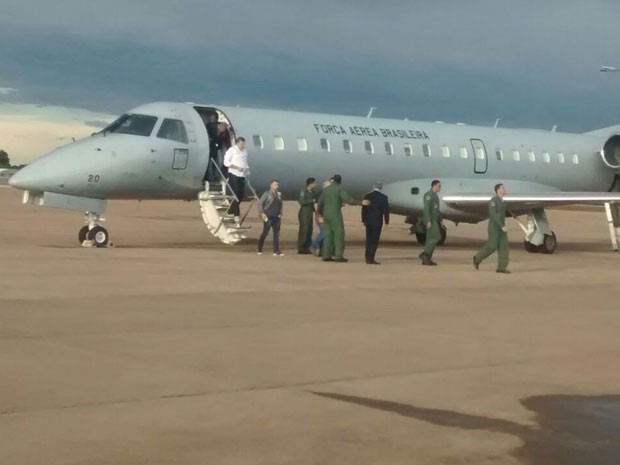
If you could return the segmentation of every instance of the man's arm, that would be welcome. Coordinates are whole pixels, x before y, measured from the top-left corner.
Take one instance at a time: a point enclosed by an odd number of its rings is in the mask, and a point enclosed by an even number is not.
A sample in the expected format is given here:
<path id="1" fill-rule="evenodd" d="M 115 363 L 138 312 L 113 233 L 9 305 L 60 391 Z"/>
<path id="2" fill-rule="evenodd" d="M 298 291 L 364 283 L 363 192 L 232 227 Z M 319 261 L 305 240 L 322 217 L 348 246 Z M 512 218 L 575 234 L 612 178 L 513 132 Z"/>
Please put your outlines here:
<path id="1" fill-rule="evenodd" d="M 309 191 L 305 188 L 300 191 L 300 195 L 299 196 L 298 201 L 301 206 L 305 206 L 310 205 L 314 203 L 314 199 L 312 195 L 308 192 Z"/>
<path id="2" fill-rule="evenodd" d="M 362 204 L 361 213 L 361 219 L 363 224 L 366 224 L 368 206 L 364 204 L 367 202 L 363 202 Z M 364 201 L 369 200 L 370 195 L 368 194 L 364 196 Z"/>
<path id="3" fill-rule="evenodd" d="M 228 149 L 225 154 L 223 163 L 225 167 L 230 167 L 232 163 L 232 147 Z"/>
<path id="4" fill-rule="evenodd" d="M 426 227 L 428 227 L 429 223 L 431 223 L 431 195 L 432 194 L 428 193 L 424 195 L 423 204 L 424 204 L 423 211 L 423 222 Z"/>
<path id="5" fill-rule="evenodd" d="M 385 196 L 384 209 L 384 221 L 387 226 L 389 223 L 390 212 L 389 211 L 389 201 L 387 196 Z"/>
<path id="6" fill-rule="evenodd" d="M 494 199 L 489 202 L 489 221 L 492 222 L 501 229 L 503 230 L 505 226 L 505 222 L 498 211 L 496 203 L 499 201 Z"/>
<path id="7" fill-rule="evenodd" d="M 357 201 L 352 197 L 343 189 L 341 189 L 340 192 L 340 198 L 342 202 L 351 205 L 359 205 L 359 202 Z"/>

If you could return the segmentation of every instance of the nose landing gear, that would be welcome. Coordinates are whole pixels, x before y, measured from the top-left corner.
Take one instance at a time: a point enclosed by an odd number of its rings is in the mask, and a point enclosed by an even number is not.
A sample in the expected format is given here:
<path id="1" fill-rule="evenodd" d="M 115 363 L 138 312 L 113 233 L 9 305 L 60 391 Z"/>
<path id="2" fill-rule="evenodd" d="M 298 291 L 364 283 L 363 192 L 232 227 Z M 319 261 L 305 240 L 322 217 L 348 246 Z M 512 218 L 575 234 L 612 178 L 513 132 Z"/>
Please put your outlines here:
<path id="1" fill-rule="evenodd" d="M 101 215 L 91 212 L 86 212 L 85 219 L 87 225 L 81 228 L 78 234 L 78 238 L 81 245 L 85 247 L 93 247 L 102 248 L 112 244 L 109 240 L 109 234 L 107 230 L 98 223 L 105 221 L 105 220 Z"/>

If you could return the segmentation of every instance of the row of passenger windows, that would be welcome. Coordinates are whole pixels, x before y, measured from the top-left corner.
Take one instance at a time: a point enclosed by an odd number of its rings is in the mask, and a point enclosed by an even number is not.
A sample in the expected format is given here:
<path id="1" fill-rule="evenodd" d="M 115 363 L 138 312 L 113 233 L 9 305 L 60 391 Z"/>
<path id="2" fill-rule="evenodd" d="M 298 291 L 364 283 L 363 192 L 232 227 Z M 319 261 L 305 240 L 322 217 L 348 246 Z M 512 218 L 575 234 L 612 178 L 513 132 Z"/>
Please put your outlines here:
<path id="1" fill-rule="evenodd" d="M 553 157 L 548 151 L 543 151 L 541 159 L 546 163 L 550 163 L 556 161 L 561 164 L 565 163 L 567 158 L 563 152 L 556 152 Z M 297 137 L 297 150 L 301 152 L 308 152 L 308 143 L 306 138 Z M 283 151 L 285 146 L 283 136 L 274 136 L 274 149 L 278 151 Z M 376 154 L 375 143 L 371 141 L 363 141 L 364 152 L 368 154 Z M 384 142 L 382 149 L 385 154 L 390 156 L 395 154 L 394 144 L 390 142 Z M 320 142 L 320 149 L 324 152 L 329 152 L 333 149 L 329 140 L 321 137 Z M 467 146 L 462 146 L 457 149 L 458 156 L 463 159 L 468 159 L 470 155 L 470 150 Z M 265 149 L 263 137 L 259 135 L 254 135 L 253 138 L 254 147 L 258 149 Z M 474 150 L 477 159 L 484 160 L 487 155 L 483 146 L 477 145 Z M 414 156 L 414 148 L 412 144 L 404 143 L 402 154 L 406 156 Z M 351 140 L 344 139 L 342 142 L 343 149 L 345 153 L 353 153 L 353 144 Z M 537 156 L 535 152 L 531 150 L 523 153 L 523 158 L 533 162 L 537 162 Z M 450 158 L 451 154 L 450 147 L 443 144 L 440 148 L 440 155 L 444 158 Z M 427 158 L 432 156 L 432 150 L 430 144 L 422 144 L 422 155 Z M 512 150 L 510 153 L 512 161 L 521 161 L 522 157 L 522 153 L 518 150 Z M 506 158 L 503 149 L 496 149 L 496 157 L 498 161 L 502 161 Z M 569 158 L 574 165 L 579 163 L 579 154 L 573 153 Z"/>

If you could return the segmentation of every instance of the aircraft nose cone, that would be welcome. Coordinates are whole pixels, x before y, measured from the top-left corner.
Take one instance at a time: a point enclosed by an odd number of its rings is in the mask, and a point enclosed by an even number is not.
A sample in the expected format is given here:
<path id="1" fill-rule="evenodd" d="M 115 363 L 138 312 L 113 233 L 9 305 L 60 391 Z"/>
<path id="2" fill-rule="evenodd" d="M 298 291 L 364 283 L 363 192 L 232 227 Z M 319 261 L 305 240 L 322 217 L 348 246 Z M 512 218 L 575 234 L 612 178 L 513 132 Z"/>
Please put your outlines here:
<path id="1" fill-rule="evenodd" d="M 47 180 L 49 180 L 49 176 L 46 176 L 45 171 L 34 166 L 30 165 L 21 169 L 9 178 L 9 185 L 16 188 L 26 190 L 39 191 L 43 190 Z"/>

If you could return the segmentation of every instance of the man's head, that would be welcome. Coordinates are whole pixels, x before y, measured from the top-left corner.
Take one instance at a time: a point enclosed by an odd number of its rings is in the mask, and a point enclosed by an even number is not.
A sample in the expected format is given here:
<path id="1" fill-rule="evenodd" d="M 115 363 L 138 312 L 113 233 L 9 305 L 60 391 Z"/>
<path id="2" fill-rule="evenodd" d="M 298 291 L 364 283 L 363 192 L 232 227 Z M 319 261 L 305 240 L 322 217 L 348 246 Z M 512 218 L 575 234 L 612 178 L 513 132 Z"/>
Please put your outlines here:
<path id="1" fill-rule="evenodd" d="M 342 179 L 341 175 L 337 174 L 335 174 L 332 178 L 334 183 L 339 184 L 341 184 L 342 180 Z"/>
<path id="2" fill-rule="evenodd" d="M 316 179 L 313 177 L 308 177 L 306 181 L 306 188 L 310 190 L 314 189 L 316 186 Z"/>
<path id="3" fill-rule="evenodd" d="M 436 193 L 441 191 L 441 182 L 438 180 L 433 180 L 431 184 L 431 190 Z"/>
<path id="4" fill-rule="evenodd" d="M 270 189 L 275 192 L 278 191 L 279 187 L 279 181 L 275 179 L 274 179 L 270 181 Z"/>
<path id="5" fill-rule="evenodd" d="M 237 147 L 241 150 L 244 150 L 246 145 L 246 141 L 244 137 L 239 137 L 236 139 L 236 143 Z"/>
<path id="6" fill-rule="evenodd" d="M 378 181 L 374 183 L 373 188 L 374 190 L 381 191 L 383 187 L 383 186 L 382 182 Z"/>
<path id="7" fill-rule="evenodd" d="M 495 191 L 498 197 L 503 198 L 506 192 L 506 190 L 503 184 L 496 184 L 494 188 Z"/>

